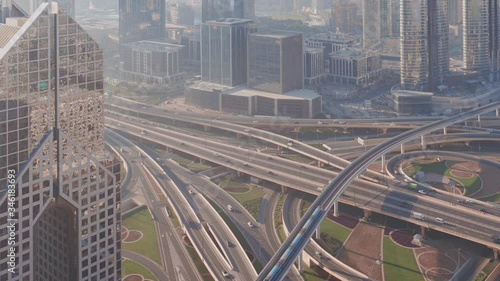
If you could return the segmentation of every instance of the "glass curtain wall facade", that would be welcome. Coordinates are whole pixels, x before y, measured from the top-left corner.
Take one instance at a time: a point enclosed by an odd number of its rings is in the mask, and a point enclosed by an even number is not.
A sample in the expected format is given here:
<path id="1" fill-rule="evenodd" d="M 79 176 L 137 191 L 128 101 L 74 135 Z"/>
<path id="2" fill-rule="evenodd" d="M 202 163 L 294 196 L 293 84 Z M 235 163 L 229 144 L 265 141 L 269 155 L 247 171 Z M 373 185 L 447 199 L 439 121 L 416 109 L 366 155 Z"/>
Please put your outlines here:
<path id="1" fill-rule="evenodd" d="M 442 82 L 449 69 L 449 52 L 448 25 L 446 17 L 447 13 L 447 0 L 425 1 L 401 0 L 401 35 L 400 39 L 401 65 L 401 84 L 403 89 L 412 90 L 426 91 L 431 89 Z"/>
<path id="2" fill-rule="evenodd" d="M 489 21 L 488 0 L 464 0 L 463 19 L 464 20 L 463 27 L 463 48 L 464 68 L 468 70 L 489 71 L 490 67 L 489 38 L 489 27 L 488 23 Z"/>
<path id="3" fill-rule="evenodd" d="M 304 85 L 303 40 L 302 34 L 298 33 L 283 31 L 271 31 L 267 32 L 250 34 L 248 38 L 248 87 L 263 91 L 281 94 L 297 89 L 302 89 Z"/>
<path id="4" fill-rule="evenodd" d="M 142 41 L 143 40 L 165 40 L 165 0 L 143 0 L 139 1 L 135 0 L 119 0 L 119 36 L 120 44 Z"/>
<path id="5" fill-rule="evenodd" d="M 121 280 L 121 270 L 120 163 L 104 150 L 103 65 L 102 50 L 90 36 L 69 16 L 57 8 L 57 3 L 44 3 L 20 26 L 16 26 L 17 30 L 9 39 L 2 42 L 0 55 L 0 252 L 7 253 L 12 246 L 17 259 L 13 273 L 6 267 L 0 268 L 0 281 L 33 280 Z M 6 231 L 11 218 L 17 219 L 16 229 L 12 232 Z M 6 185 L 10 174 L 15 175 L 16 183 L 14 187 Z M 0 262 L 7 265 L 7 255 L 1 255 Z M 14 237 L 15 245 L 7 244 L 10 236 Z M 14 202 L 7 198 L 10 193 L 15 195 Z"/>
<path id="6" fill-rule="evenodd" d="M 228 18 L 215 21 L 208 21 L 202 25 L 201 37 L 202 77 L 202 81 L 229 86 L 236 86 L 246 84 L 247 78 L 247 35 L 250 29 L 251 20 L 245 20 Z"/>

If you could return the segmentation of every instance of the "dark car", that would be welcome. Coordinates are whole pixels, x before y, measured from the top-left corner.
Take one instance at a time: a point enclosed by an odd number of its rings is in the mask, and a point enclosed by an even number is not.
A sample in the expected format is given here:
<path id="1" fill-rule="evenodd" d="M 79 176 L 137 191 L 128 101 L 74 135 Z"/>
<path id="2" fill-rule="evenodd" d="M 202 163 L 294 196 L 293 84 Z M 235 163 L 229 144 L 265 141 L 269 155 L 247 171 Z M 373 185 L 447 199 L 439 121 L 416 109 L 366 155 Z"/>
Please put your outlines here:
<path id="1" fill-rule="evenodd" d="M 482 208 L 478 210 L 480 211 L 480 212 L 484 214 L 487 214 L 488 212 L 486 209 Z"/>

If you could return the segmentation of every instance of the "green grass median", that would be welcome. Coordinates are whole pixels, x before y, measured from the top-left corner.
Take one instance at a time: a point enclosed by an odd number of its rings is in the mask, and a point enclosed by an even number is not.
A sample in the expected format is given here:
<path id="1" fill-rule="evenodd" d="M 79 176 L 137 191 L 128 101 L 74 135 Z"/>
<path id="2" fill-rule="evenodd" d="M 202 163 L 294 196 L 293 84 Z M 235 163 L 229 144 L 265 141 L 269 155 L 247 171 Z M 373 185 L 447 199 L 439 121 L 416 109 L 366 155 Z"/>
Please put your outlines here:
<path id="1" fill-rule="evenodd" d="M 409 249 L 399 246 L 392 241 L 389 237 L 384 237 L 383 253 L 384 259 L 384 268 L 385 280 L 388 281 L 404 280 L 407 281 L 424 281 L 424 279 L 417 264 L 413 251 Z"/>
<path id="2" fill-rule="evenodd" d="M 123 249 L 143 255 L 151 259 L 161 265 L 161 260 L 158 243 L 156 229 L 154 224 L 151 218 L 151 215 L 147 207 L 143 207 L 125 215 L 123 217 L 122 225 L 126 227 L 129 231 L 134 230 L 141 231 L 143 235 L 141 239 L 136 242 L 131 243 L 127 243 L 125 239 L 122 244 Z"/>

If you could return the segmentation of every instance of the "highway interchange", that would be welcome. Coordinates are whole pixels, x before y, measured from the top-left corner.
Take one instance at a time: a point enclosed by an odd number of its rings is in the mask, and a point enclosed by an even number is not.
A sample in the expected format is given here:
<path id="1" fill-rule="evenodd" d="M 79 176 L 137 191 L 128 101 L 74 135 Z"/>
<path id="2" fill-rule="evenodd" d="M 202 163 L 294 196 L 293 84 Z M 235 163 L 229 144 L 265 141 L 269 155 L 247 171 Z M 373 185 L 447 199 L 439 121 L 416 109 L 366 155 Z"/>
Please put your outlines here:
<path id="1" fill-rule="evenodd" d="M 325 202 L 332 201 L 330 198 L 340 199 L 341 202 L 364 207 L 362 208 L 408 220 L 422 225 L 422 222 L 411 218 L 411 212 L 424 212 L 431 219 L 439 216 L 446 219 L 446 224 L 429 225 L 432 228 L 449 232 L 493 247 L 497 246 L 491 242 L 490 236 L 498 230 L 498 216 L 486 215 L 447 202 L 449 195 L 438 193 L 433 196 L 419 196 L 412 192 L 401 188 L 400 180 L 381 174 L 379 170 L 365 173 L 362 179 L 353 180 L 369 166 L 365 165 L 351 173 L 342 185 L 347 187 L 354 180 L 354 184 L 346 191 L 328 195 L 328 187 L 339 183 L 338 172 L 302 164 L 253 150 L 248 147 L 238 147 L 211 140 L 205 135 L 190 134 L 177 129 L 175 127 L 116 114 L 107 114 L 107 125 L 124 133 L 159 143 L 176 150 L 182 151 L 220 165 L 281 185 L 284 189 L 292 187 L 315 195 L 321 194 L 319 198 L 324 198 Z M 217 127 L 239 134 L 238 135 L 267 141 L 269 143 L 293 150 L 320 162 L 327 163 L 341 171 L 340 175 L 350 168 L 344 169 L 351 162 L 323 151 L 295 141 L 293 146 L 288 145 L 291 139 L 259 129 L 233 124 L 219 120 L 180 115 L 181 114 L 155 112 L 148 106 L 141 114 L 156 114 L 163 117 L 168 116 L 174 122 L 191 118 L 190 121 L 204 126 Z M 192 200 L 197 197 L 187 194 L 185 183 L 175 188 L 171 178 L 182 172 L 172 168 L 172 163 L 166 168 L 152 162 L 152 158 L 144 161 L 146 170 L 151 172 L 151 175 L 159 174 L 163 176 L 153 176 L 164 189 L 169 185 L 172 190 L 166 194 L 177 194 L 175 198 L 170 198 L 176 205 L 185 205 L 188 209 L 181 212 L 183 214 L 196 214 L 191 218 L 183 218 L 187 222 L 196 221 L 201 215 L 197 215 L 204 200 Z M 239 221 L 238 227 L 241 230 L 247 240 L 258 239 L 257 243 L 251 243 L 252 249 L 262 264 L 267 263 L 262 276 L 269 273 L 273 259 L 268 263 L 279 244 L 272 224 L 265 223 L 260 227 L 248 229 L 242 222 L 252 221 L 251 215 L 242 220 L 231 218 L 233 221 Z M 189 180 L 191 188 L 197 190 L 196 193 L 206 189 L 210 185 L 213 192 L 203 192 L 204 194 L 211 194 L 212 198 L 220 206 L 230 205 L 226 203 L 231 202 L 235 207 L 238 203 L 214 184 L 207 184 L 207 179 L 184 172 L 185 182 Z M 229 268 L 215 247 L 212 247 L 213 253 L 208 253 L 208 265 L 219 280 L 220 268 Z M 231 273 L 237 280 L 254 280 L 254 277 L 246 278 L 252 275 L 253 268 L 248 268 L 248 261 L 240 261 L 230 259 L 236 265 L 247 264 L 240 268 L 235 265 Z M 438 128 L 427 125 L 406 133 L 410 138 L 434 131 Z M 326 266 L 342 278 L 342 274 L 352 274 L 344 269 L 338 270 L 338 263 Z M 205 218 L 207 221 L 211 220 L 210 226 L 225 225 L 218 217 Z M 273 194 L 268 198 L 270 205 L 266 211 L 272 210 L 277 196 Z M 391 151 L 398 144 L 400 137 L 389 139 Z M 320 249 L 313 245 L 305 250 L 313 256 Z M 452 136 L 457 138 L 483 138 L 485 136 L 477 133 L 476 136 Z M 369 162 L 378 159 L 380 155 L 374 156 L 371 148 L 366 155 L 371 155 Z M 234 120 L 239 123 L 256 124 L 246 118 Z M 388 127 L 395 127 L 399 119 L 389 120 Z M 203 235 L 193 239 L 194 243 L 203 243 Z M 262 245 L 258 251 L 255 244 L 266 242 L 270 243 L 268 247 Z M 153 159 L 161 159 L 153 150 L 146 153 L 153 156 Z M 403 208 L 400 206 L 401 201 L 410 202 L 410 206 Z M 300 120 L 301 124 L 315 125 L 310 120 Z M 296 280 L 297 271 L 292 271 L 290 277 L 292 280 Z M 488 205 L 483 207 L 490 208 L 493 215 L 498 210 Z M 326 204 L 323 211 L 326 213 L 332 206 Z M 310 237 L 316 228 L 310 228 L 307 235 Z M 172 266 L 165 265 L 167 272 L 172 271 Z M 222 241 L 236 239 L 223 236 Z M 444 124 L 450 126 L 458 120 Z M 499 136 L 486 136 L 497 140 Z M 234 258 L 242 254 L 235 251 Z M 269 218 L 269 214 L 263 213 L 262 216 Z M 220 233 L 228 232 L 221 227 Z M 409 120 L 404 122 L 415 123 L 415 120 Z M 188 204 L 178 204 L 178 202 L 190 202 Z M 146 134 L 141 134 L 142 129 L 147 131 Z M 286 249 L 286 242 L 280 249 Z M 451 141 L 445 136 L 443 141 Z M 312 213 L 315 210 L 312 208 L 307 212 Z M 419 129 L 425 132 L 412 132 Z M 435 136 L 432 141 L 439 142 Z M 279 251 L 275 257 L 282 256 Z M 480 113 L 473 113 L 467 118 Z M 246 212 L 236 212 L 241 215 Z M 476 237 L 475 240 L 467 236 Z"/>

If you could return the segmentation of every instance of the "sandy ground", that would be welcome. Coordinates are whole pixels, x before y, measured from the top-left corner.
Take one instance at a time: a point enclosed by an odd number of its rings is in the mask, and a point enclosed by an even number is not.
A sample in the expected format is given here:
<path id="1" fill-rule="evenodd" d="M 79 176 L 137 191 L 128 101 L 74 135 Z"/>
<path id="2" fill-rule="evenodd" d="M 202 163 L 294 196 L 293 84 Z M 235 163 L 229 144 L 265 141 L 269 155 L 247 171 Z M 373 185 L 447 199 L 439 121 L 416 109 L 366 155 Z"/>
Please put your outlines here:
<path id="1" fill-rule="evenodd" d="M 376 260 L 381 260 L 381 247 L 383 232 L 383 228 L 375 225 L 364 223 L 359 223 L 345 244 L 338 257 L 342 261 L 348 265 L 369 276 L 371 280 L 383 280 L 383 274 L 381 266 L 376 264 Z M 366 243 L 366 241 L 370 241 L 370 243 Z"/>

